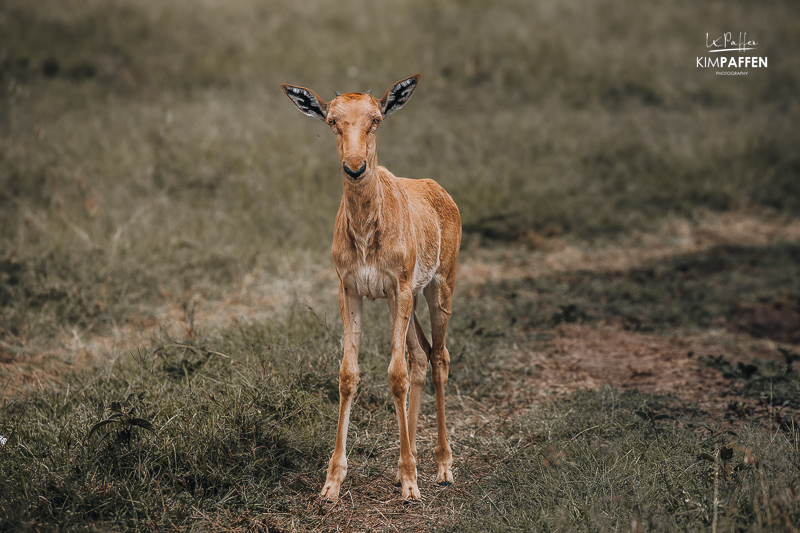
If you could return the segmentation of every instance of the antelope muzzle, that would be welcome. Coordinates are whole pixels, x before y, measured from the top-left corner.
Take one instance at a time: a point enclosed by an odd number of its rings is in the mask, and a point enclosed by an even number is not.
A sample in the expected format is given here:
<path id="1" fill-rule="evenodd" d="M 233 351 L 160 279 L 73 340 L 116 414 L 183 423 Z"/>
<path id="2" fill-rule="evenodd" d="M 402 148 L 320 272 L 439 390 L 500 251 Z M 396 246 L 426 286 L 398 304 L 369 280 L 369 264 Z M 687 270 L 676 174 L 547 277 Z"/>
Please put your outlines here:
<path id="1" fill-rule="evenodd" d="M 364 173 L 366 169 L 366 161 L 363 161 L 359 168 L 354 170 L 350 168 L 346 162 L 343 162 L 342 167 L 345 173 L 354 179 L 359 179 Z"/>

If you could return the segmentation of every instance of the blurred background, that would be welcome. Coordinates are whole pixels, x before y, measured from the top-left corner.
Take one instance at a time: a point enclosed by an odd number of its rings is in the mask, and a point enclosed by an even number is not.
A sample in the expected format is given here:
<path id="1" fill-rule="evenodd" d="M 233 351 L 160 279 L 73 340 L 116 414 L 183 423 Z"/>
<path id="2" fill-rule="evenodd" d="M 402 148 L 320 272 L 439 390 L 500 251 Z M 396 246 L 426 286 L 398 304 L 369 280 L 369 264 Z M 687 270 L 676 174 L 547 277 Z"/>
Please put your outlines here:
<path id="1" fill-rule="evenodd" d="M 800 362 L 800 21 L 797 0 L 744 1 L 620 0 L 0 0 L 0 442 L 0 530 L 4 531 L 351 530 L 689 531 L 718 530 L 795 531 L 798 515 Z M 280 90 L 281 82 L 309 87 L 326 99 L 347 91 L 382 91 L 415 72 L 423 76 L 411 102 L 380 126 L 378 161 L 399 176 L 436 179 L 460 206 L 464 230 L 448 349 L 452 355 L 447 403 L 457 485 L 440 493 L 434 485 L 434 400 L 428 387 L 423 396 L 419 466 L 425 506 L 405 507 L 392 487 L 399 445 L 393 400 L 387 388 L 388 314 L 384 303 L 366 304 L 359 391 L 352 417 L 348 478 L 341 506 L 321 513 L 317 501 L 336 427 L 341 330 L 330 246 L 342 185 L 333 136 L 325 125 L 300 113 Z M 697 66 L 697 57 L 711 57 L 705 43 L 727 32 L 746 34 L 769 65 L 735 77 Z"/>
<path id="2" fill-rule="evenodd" d="M 407 0 L 385 3 L 363 0 L 324 1 L 190 0 L 4 0 L 0 8 L 0 339 L 9 354 L 35 339 L 53 338 L 76 331 L 99 331 L 150 315 L 163 301 L 197 294 L 210 299 L 332 269 L 329 248 L 341 187 L 333 139 L 325 126 L 297 112 L 278 87 L 281 82 L 310 87 L 325 99 L 339 92 L 372 90 L 379 95 L 395 81 L 420 71 L 423 80 L 409 105 L 383 125 L 379 138 L 379 162 L 399 176 L 435 178 L 460 205 L 465 231 L 463 254 L 486 248 L 518 247 L 532 251 L 552 237 L 585 249 L 661 228 L 669 220 L 693 221 L 724 212 L 786 221 L 800 214 L 800 133 L 800 18 L 794 1 L 637 2 L 630 0 Z M 696 68 L 696 58 L 707 55 L 706 37 L 746 31 L 770 66 L 739 76 L 717 76 L 714 69 Z"/>

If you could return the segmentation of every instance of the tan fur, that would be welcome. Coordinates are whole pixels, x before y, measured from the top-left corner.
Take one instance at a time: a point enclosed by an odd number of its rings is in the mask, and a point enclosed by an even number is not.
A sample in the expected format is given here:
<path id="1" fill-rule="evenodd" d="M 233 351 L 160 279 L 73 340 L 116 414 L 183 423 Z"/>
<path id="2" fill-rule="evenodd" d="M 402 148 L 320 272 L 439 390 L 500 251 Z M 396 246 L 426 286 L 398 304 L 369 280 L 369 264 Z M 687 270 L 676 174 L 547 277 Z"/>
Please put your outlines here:
<path id="1" fill-rule="evenodd" d="M 326 121 L 336 136 L 337 150 L 342 166 L 343 196 L 335 222 L 332 255 L 340 281 L 339 304 L 344 330 L 344 352 L 340 372 L 340 407 L 336 443 L 321 496 L 324 501 L 335 502 L 347 470 L 346 442 L 350 411 L 359 378 L 358 353 L 360 343 L 362 297 L 387 299 L 391 313 L 391 358 L 387 378 L 396 404 L 400 436 L 400 454 L 397 479 L 405 500 L 420 500 L 417 482 L 415 434 L 428 361 L 432 366 L 432 379 L 436 395 L 438 439 L 435 452 L 438 482 L 445 487 L 453 482 L 452 462 L 445 424 L 444 391 L 449 369 L 449 355 L 445 346 L 446 331 L 450 315 L 461 232 L 460 214 L 452 198 L 435 181 L 398 178 L 377 163 L 376 131 L 383 118 L 406 103 L 420 77 L 416 75 L 398 82 L 379 100 L 365 93 L 342 94 L 327 104 L 309 89 L 282 86 L 287 95 L 303 112 Z M 430 311 L 432 327 L 432 346 L 422 331 L 414 311 L 418 292 L 424 293 Z M 355 171 L 365 164 L 365 170 L 355 178 L 345 170 Z M 407 412 L 405 399 L 411 389 Z M 406 345 L 409 353 L 408 365 L 405 358 Z"/>

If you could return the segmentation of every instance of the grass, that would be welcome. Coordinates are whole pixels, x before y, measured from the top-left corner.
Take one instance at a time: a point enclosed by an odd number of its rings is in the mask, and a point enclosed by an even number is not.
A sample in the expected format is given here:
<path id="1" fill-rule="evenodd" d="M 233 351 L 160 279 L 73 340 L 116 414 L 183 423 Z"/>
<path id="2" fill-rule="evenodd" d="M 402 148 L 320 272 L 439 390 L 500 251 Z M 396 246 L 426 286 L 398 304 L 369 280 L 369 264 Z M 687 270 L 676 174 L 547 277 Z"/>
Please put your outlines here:
<path id="1" fill-rule="evenodd" d="M 496 441 L 497 456 L 486 459 L 495 466 L 482 483 L 471 486 L 469 509 L 451 531 L 577 530 L 586 531 L 633 530 L 664 531 L 708 530 L 712 523 L 727 531 L 755 526 L 788 531 L 798 518 L 794 493 L 797 476 L 797 432 L 777 433 L 773 440 L 759 428 L 744 428 L 734 433 L 707 426 L 703 417 L 671 402 L 667 399 L 607 389 L 580 394 L 518 420 L 514 433 Z"/>
<path id="2" fill-rule="evenodd" d="M 0 519 L 6 528 L 79 530 L 89 523 L 101 529 L 159 530 L 172 528 L 229 529 L 260 527 L 272 530 L 384 527 L 369 518 L 374 507 L 386 511 L 394 528 L 429 529 L 428 520 L 438 517 L 433 529 L 464 531 L 552 529 L 605 530 L 636 526 L 655 531 L 706 529 L 712 524 L 715 507 L 720 531 L 746 527 L 766 530 L 785 529 L 798 520 L 796 496 L 798 490 L 796 396 L 800 380 L 792 367 L 757 367 L 744 372 L 721 356 L 698 362 L 722 369 L 735 379 L 730 398 L 756 396 L 781 409 L 781 416 L 754 416 L 751 407 L 742 412 L 734 426 L 717 414 L 676 398 L 607 388 L 557 397 L 546 404 L 531 404 L 504 390 L 502 377 L 512 345 L 535 345 L 558 320 L 532 326 L 521 321 L 503 327 L 503 316 L 527 316 L 531 307 L 524 297 L 498 298 L 486 288 L 483 295 L 460 297 L 451 330 L 452 379 L 459 391 L 449 401 L 458 481 L 452 491 L 439 493 L 427 479 L 433 474 L 431 427 L 421 432 L 420 481 L 426 500 L 423 509 L 406 511 L 387 504 L 397 498 L 390 485 L 397 450 L 394 408 L 385 381 L 387 339 L 378 325 L 386 322 L 386 310 L 381 305 L 367 305 L 361 361 L 362 381 L 353 414 L 349 458 L 352 469 L 342 492 L 352 500 L 327 513 L 318 510 L 316 500 L 336 426 L 340 340 L 336 327 L 309 310 L 296 308 L 283 318 L 259 324 L 239 324 L 219 329 L 199 325 L 191 336 L 154 338 L 151 344 L 122 357 L 98 375 L 76 375 L 58 390 L 5 399 L 0 410 L 0 433 L 10 440 L 1 450 L 7 482 L 1 492 Z M 721 269 L 732 273 L 744 267 L 767 287 L 782 274 L 783 248 L 771 252 L 734 250 Z M 714 299 L 682 298 L 677 304 L 689 305 L 702 316 L 717 316 L 720 307 Z M 546 282 L 566 289 L 566 296 L 584 294 L 586 281 L 580 274 L 565 282 L 556 276 Z M 109 424 L 93 432 L 94 425 L 121 411 L 147 424 Z M 620 293 L 615 282 L 594 285 L 593 299 L 607 300 Z M 631 313 L 643 317 L 652 307 L 650 299 L 626 298 Z M 679 334 L 683 325 L 667 313 L 658 326 L 663 334 Z M 659 265 L 662 273 L 652 290 L 666 290 L 675 281 L 667 265 Z M 597 273 L 596 279 L 620 278 L 636 284 L 640 268 L 627 273 Z M 678 279 L 688 271 L 680 266 L 705 264 L 702 257 L 674 259 Z M 422 424 L 434 417 L 432 391 L 425 389 Z M 613 319 L 613 313 L 602 306 L 594 319 Z M 549 299 L 547 289 L 528 290 Z M 496 310 L 497 301 L 505 302 L 504 315 Z M 734 285 L 730 293 L 747 294 Z M 747 287 L 747 275 L 737 281 Z"/>
<path id="3" fill-rule="evenodd" d="M 648 530 L 665 531 L 708 528 L 713 520 L 715 491 L 721 530 L 751 527 L 780 530 L 797 521 L 797 445 L 800 433 L 790 417 L 783 426 L 747 416 L 733 431 L 714 415 L 672 398 L 606 388 L 600 391 L 576 393 L 543 405 L 507 404 L 498 390 L 479 408 L 488 414 L 511 409 L 504 418 L 466 423 L 476 410 L 450 394 L 450 417 L 460 429 L 452 435 L 459 484 L 439 495 L 428 478 L 434 474 L 430 442 L 421 448 L 420 481 L 426 500 L 424 510 L 403 512 L 385 504 L 397 497 L 390 484 L 397 451 L 393 407 L 385 382 L 385 336 L 368 333 L 361 359 L 363 378 L 352 419 L 349 478 L 343 490 L 352 500 L 328 515 L 317 510 L 315 496 L 321 484 L 336 425 L 338 336 L 313 314 L 297 310 L 282 321 L 198 332 L 196 339 L 161 338 L 121 359 L 97 376 L 77 376 L 59 390 L 4 400 L 0 412 L 0 432 L 10 440 L 1 450 L 6 481 L 1 491 L 0 520 L 4 528 L 80 530 L 86 527 L 139 530 L 268 528 L 272 530 L 335 528 L 350 513 L 368 521 L 360 527 L 379 527 L 365 517 L 373 506 L 398 514 L 394 526 L 428 529 L 425 520 L 440 516 L 437 529 L 463 531 L 553 529 L 603 530 L 628 527 L 635 520 Z M 459 333 L 453 375 L 461 396 L 481 398 L 482 381 L 462 377 L 471 365 L 483 364 L 489 376 L 502 370 L 503 361 L 490 356 L 508 351 L 509 338 Z M 111 423 L 92 433 L 93 426 L 119 409 L 153 425 L 153 429 Z M 433 398 L 426 391 L 422 420 L 432 420 Z M 797 374 L 791 371 L 782 378 L 797 388 Z M 369 305 L 368 320 L 380 319 Z M 492 401 L 504 407 L 493 412 Z"/>
<path id="4" fill-rule="evenodd" d="M 304 486 L 303 477 L 319 470 L 324 453 L 322 431 L 329 426 L 333 411 L 324 408 L 333 400 L 319 391 L 338 389 L 325 367 L 313 373 L 307 353 L 323 351 L 313 362 L 335 363 L 335 345 L 328 337 L 299 342 L 267 329 L 237 330 L 235 359 L 217 350 L 230 350 L 232 339 L 218 338 L 213 351 L 203 345 L 170 342 L 134 354 L 102 375 L 83 383 L 76 383 L 53 395 L 4 405 L 4 419 L 19 427 L 3 429 L 20 445 L 4 448 L 7 476 L 15 481 L 3 490 L 4 524 L 24 524 L 31 529 L 57 523 L 66 528 L 80 528 L 88 521 L 100 525 L 149 529 L 185 522 L 198 510 L 215 515 L 224 509 L 243 506 L 257 519 L 284 510 L 286 503 L 273 497 L 276 488 L 287 484 L 299 491 Z M 123 428 L 110 428 L 111 437 L 103 438 L 105 427 L 91 435 L 89 428 L 104 417 L 114 401 L 124 402 L 133 390 L 144 398 L 133 402 L 136 416 L 157 426 L 154 432 L 133 425 L 125 438 L 116 438 Z M 320 333 L 318 324 L 306 321 L 307 333 Z"/>
<path id="5" fill-rule="evenodd" d="M 536 261 L 548 251 L 527 249 L 552 238 L 580 250 L 620 247 L 632 234 L 657 231 L 669 220 L 693 221 L 725 212 L 782 224 L 795 223 L 798 211 L 799 27 L 792 2 L 702 4 L 679 0 L 666 5 L 629 2 L 405 0 L 387 8 L 364 0 L 337 2 L 208 2 L 8 0 L 0 8 L 0 376 L 5 384 L 8 369 L 34 365 L 53 376 L 49 384 L 6 388 L 0 396 L 1 463 L 0 530 L 324 530 L 328 529 L 551 530 L 708 530 L 716 512 L 718 530 L 791 530 L 798 517 L 796 330 L 792 328 L 800 286 L 797 241 L 727 245 L 612 270 L 573 270 L 527 279 L 475 283 L 459 296 L 448 339 L 453 361 L 449 391 L 458 484 L 441 493 L 433 488 L 431 434 L 421 432 L 423 508 L 404 508 L 390 486 L 397 451 L 396 424 L 386 385 L 385 306 L 367 306 L 360 392 L 353 414 L 346 502 L 326 513 L 315 505 L 335 429 L 340 328 L 329 273 L 331 227 L 341 195 L 333 142 L 323 126 L 298 114 L 277 88 L 283 82 L 309 86 L 322 95 L 370 88 L 378 94 L 397 79 L 421 71 L 423 79 L 412 103 L 386 123 L 380 134 L 380 162 L 400 176 L 436 178 L 455 197 L 464 218 L 464 259 L 487 247 Z M 728 376 L 730 402 L 744 405 L 734 419 L 680 399 L 609 387 L 530 403 L 509 391 L 508 361 L 519 350 L 549 345 L 563 323 L 612 324 L 658 338 L 725 337 L 718 345 L 765 341 L 785 351 L 783 362 L 735 361 L 722 349 L 698 361 L 698 368 Z M 708 32 L 735 31 L 744 24 L 771 66 L 735 79 L 694 67 Z M 230 320 L 194 311 L 205 302 L 234 302 L 238 297 L 250 306 Z M 83 369 L 74 347 L 81 341 L 103 363 Z M 185 318 L 185 332 L 157 324 L 174 309 Z M 144 329 L 154 338 L 123 343 L 126 334 Z M 423 414 L 429 427 L 433 399 L 426 389 Z M 750 398 L 762 401 L 770 416 L 751 409 Z"/>
<path id="6" fill-rule="evenodd" d="M 3 10 L 2 79 L 7 92 L 0 108 L 2 167 L 0 186 L 3 279 L 27 281 L 3 295 L 3 329 L 15 338 L 29 326 L 37 338 L 54 335 L 52 324 L 70 323 L 104 328 L 146 311 L 163 293 L 217 296 L 252 269 L 281 269 L 277 258 L 295 260 L 280 275 L 326 254 L 340 193 L 333 144 L 321 126 L 298 115 L 276 88 L 281 81 L 310 85 L 323 94 L 371 87 L 377 91 L 410 72 L 423 71 L 423 81 L 412 111 L 397 116 L 381 135 L 381 161 L 399 175 L 436 177 L 452 194 L 462 209 L 467 244 L 515 241 L 530 233 L 562 234 L 579 243 L 612 237 L 637 229 L 654 229 L 670 215 L 691 219 L 700 210 L 744 209 L 757 214 L 790 215 L 797 212 L 796 93 L 799 82 L 790 36 L 797 28 L 786 1 L 761 10 L 740 2 L 722 11 L 680 2 L 671 8 L 598 4 L 587 10 L 575 3 L 541 4 L 509 0 L 498 4 L 403 3 L 388 20 L 367 4 L 304 7 L 288 2 L 267 9 L 249 0 L 194 9 L 192 3 L 7 3 Z M 771 68 L 733 82 L 689 66 L 702 51 L 707 19 L 727 28 L 747 19 L 767 47 L 782 43 Z M 369 53 L 348 30 L 350 22 L 371 35 Z M 636 27 L 635 35 L 622 37 L 620 27 Z M 310 255 L 298 259 L 297 247 Z"/>

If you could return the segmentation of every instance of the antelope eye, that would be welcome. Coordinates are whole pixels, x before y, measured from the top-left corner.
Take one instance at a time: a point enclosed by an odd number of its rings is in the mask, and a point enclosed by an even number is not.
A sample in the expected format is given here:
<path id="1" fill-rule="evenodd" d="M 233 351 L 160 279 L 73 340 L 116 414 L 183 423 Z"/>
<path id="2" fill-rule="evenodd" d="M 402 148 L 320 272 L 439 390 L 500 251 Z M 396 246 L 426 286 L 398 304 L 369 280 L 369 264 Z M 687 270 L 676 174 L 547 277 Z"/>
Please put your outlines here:
<path id="1" fill-rule="evenodd" d="M 328 125 L 332 126 L 336 124 L 336 121 L 332 118 L 331 118 L 327 120 Z"/>
<path id="2" fill-rule="evenodd" d="M 372 122 L 372 124 L 377 125 L 380 123 L 380 119 L 378 118 L 374 118 Z"/>

